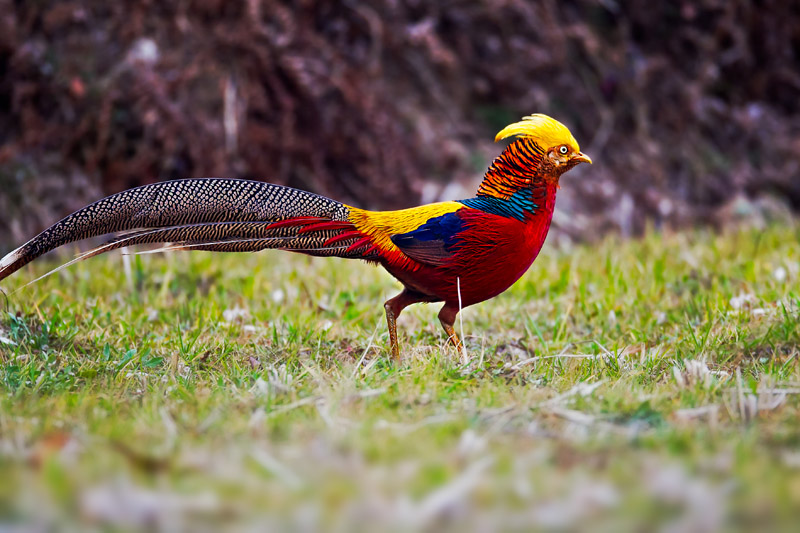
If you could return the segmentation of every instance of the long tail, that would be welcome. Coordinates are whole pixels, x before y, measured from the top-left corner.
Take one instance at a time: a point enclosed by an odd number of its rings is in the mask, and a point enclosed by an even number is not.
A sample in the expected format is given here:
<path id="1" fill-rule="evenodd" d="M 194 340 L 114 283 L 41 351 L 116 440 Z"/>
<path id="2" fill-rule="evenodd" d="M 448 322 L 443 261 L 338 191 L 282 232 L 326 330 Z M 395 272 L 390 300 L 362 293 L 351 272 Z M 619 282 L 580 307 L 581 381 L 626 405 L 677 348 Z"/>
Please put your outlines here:
<path id="1" fill-rule="evenodd" d="M 314 194 L 273 184 L 235 179 L 190 179 L 163 182 L 131 189 L 102 199 L 64 218 L 0 260 L 0 281 L 42 255 L 62 245 L 87 238 L 119 232 L 126 232 L 87 252 L 63 266 L 113 249 L 140 244 L 171 243 L 168 249 L 194 249 L 216 251 L 257 251 L 269 248 L 282 249 L 314 255 L 375 259 L 376 249 L 369 237 L 358 231 L 349 220 L 350 208 L 342 203 Z"/>

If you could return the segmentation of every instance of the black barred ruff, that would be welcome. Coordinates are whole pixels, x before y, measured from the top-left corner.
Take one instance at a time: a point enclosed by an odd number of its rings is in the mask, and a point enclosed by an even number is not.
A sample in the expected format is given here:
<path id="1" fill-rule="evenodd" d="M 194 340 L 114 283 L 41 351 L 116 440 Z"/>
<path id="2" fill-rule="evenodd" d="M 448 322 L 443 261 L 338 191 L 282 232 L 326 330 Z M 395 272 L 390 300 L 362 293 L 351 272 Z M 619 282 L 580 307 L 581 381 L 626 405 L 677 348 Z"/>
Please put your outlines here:
<path id="1" fill-rule="evenodd" d="M 523 137 L 516 140 L 507 147 L 505 151 L 492 162 L 477 192 L 477 196 L 489 196 L 509 201 L 517 192 L 544 184 L 541 170 L 544 152 L 533 140 Z"/>

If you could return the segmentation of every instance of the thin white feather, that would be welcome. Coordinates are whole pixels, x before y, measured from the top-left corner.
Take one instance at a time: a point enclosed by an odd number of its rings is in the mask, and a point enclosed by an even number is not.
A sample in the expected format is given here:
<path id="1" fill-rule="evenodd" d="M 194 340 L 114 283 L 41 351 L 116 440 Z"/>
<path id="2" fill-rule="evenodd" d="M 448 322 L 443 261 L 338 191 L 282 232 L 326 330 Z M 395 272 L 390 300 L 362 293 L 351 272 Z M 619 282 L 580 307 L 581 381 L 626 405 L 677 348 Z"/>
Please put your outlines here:
<path id="1" fill-rule="evenodd" d="M 4 256 L 2 260 L 0 260 L 0 271 L 14 263 L 20 256 L 19 252 L 21 248 L 18 248 Z"/>

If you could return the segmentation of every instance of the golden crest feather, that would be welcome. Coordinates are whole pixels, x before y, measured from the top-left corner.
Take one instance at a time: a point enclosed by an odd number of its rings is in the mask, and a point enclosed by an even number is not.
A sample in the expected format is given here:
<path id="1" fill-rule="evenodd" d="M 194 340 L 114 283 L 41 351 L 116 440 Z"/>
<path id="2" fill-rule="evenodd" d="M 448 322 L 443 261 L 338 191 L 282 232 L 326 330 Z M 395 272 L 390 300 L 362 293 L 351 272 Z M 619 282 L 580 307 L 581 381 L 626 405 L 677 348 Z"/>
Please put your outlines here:
<path id="1" fill-rule="evenodd" d="M 532 115 L 523 117 L 522 121 L 511 124 L 506 127 L 497 134 L 495 138 L 495 142 L 513 136 L 518 136 L 530 138 L 543 149 L 546 150 L 552 147 L 566 144 L 573 148 L 576 152 L 580 152 L 580 148 L 576 140 L 567 127 L 560 122 L 544 114 L 534 114 Z"/>

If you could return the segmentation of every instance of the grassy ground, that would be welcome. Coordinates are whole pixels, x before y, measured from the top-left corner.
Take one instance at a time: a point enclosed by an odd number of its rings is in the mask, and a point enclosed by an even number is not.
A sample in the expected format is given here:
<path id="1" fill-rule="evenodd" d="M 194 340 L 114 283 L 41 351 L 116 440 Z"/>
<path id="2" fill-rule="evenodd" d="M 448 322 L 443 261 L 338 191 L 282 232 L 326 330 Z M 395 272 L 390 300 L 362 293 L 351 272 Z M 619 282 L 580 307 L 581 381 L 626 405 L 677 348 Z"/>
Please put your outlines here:
<path id="1" fill-rule="evenodd" d="M 530 272 L 506 294 L 462 313 L 470 361 L 464 362 L 444 344 L 433 305 L 412 307 L 399 320 L 404 359 L 389 361 L 382 302 L 397 291 L 397 284 L 382 271 L 359 263 L 269 253 L 229 256 L 198 253 L 133 258 L 128 278 L 120 255 L 89 260 L 13 295 L 0 322 L 0 523 L 47 526 L 215 530 L 222 525 L 264 529 L 413 530 L 498 530 L 562 529 L 691 531 L 789 529 L 800 520 L 800 291 L 800 226 L 717 235 L 701 232 L 556 250 L 549 244 Z M 3 287 L 9 292 L 55 264 L 43 263 L 8 280 Z"/>

